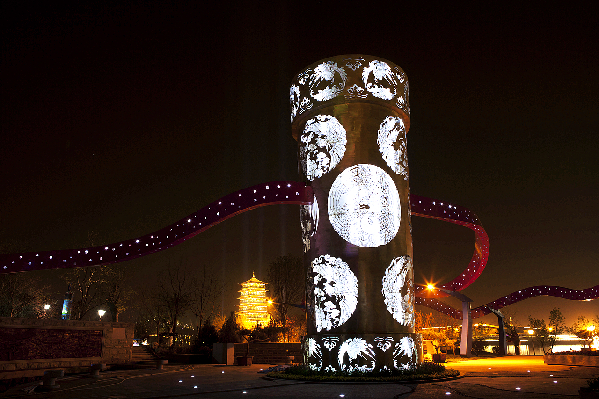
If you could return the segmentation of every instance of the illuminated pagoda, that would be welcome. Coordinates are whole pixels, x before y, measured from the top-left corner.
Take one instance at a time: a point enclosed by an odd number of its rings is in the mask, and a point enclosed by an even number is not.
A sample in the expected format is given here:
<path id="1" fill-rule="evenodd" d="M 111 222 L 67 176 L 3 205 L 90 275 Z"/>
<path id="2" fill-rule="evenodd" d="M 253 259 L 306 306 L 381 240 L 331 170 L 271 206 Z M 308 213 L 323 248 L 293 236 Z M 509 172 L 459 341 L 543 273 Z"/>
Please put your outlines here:
<path id="1" fill-rule="evenodd" d="M 251 279 L 241 284 L 242 288 L 239 292 L 241 293 L 239 309 L 238 315 L 241 316 L 243 328 L 253 328 L 258 325 L 265 326 L 269 323 L 269 316 L 267 310 L 267 301 L 265 283 L 257 279 L 254 274 Z"/>

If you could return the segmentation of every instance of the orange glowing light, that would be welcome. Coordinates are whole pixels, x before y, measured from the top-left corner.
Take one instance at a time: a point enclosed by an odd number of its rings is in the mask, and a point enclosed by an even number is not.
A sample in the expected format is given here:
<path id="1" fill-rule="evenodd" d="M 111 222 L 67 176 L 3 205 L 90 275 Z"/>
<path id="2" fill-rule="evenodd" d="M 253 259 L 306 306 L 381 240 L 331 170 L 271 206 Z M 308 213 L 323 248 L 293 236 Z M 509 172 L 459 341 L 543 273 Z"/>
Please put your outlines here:
<path id="1" fill-rule="evenodd" d="M 432 284 L 427 284 L 427 289 L 433 291 L 435 288 L 436 287 Z"/>

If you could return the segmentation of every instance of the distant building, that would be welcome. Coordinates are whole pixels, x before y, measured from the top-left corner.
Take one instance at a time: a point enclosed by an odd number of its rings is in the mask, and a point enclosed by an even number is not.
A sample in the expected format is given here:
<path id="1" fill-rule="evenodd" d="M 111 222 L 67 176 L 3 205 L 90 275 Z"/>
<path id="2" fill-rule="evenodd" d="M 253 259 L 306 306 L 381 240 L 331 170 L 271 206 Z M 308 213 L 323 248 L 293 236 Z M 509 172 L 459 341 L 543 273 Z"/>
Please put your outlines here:
<path id="1" fill-rule="evenodd" d="M 252 329 L 258 325 L 265 326 L 269 323 L 270 317 L 267 310 L 268 302 L 266 295 L 265 283 L 257 279 L 254 274 L 251 279 L 241 284 L 243 288 L 239 291 L 241 294 L 238 314 L 240 317 L 240 324 L 245 328 Z"/>

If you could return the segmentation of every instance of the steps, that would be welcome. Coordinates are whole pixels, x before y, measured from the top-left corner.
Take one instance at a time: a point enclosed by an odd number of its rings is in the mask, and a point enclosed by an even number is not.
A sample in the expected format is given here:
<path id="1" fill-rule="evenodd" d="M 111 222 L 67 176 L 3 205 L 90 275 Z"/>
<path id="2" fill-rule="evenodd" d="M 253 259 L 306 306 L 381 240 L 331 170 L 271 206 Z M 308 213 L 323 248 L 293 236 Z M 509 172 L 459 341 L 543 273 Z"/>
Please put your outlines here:
<path id="1" fill-rule="evenodd" d="M 134 363 L 156 363 L 157 357 L 153 353 L 148 350 L 146 346 L 132 346 L 132 357 L 131 361 Z"/>

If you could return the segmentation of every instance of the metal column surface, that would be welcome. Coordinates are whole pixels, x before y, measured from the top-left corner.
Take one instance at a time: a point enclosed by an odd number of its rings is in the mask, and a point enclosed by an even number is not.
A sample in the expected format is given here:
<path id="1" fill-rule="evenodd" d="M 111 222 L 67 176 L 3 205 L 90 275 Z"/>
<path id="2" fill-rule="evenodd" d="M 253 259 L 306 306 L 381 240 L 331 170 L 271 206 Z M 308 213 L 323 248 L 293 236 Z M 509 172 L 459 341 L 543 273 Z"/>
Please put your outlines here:
<path id="1" fill-rule="evenodd" d="M 420 336 L 414 333 L 414 293 L 409 188 L 406 135 L 409 128 L 408 79 L 401 69 L 389 61 L 364 55 L 349 55 L 330 58 L 315 63 L 298 74 L 291 85 L 292 134 L 298 142 L 299 167 L 305 183 L 311 187 L 314 195 L 312 204 L 302 206 L 300 214 L 304 247 L 304 265 L 307 278 L 306 299 L 308 310 L 308 328 L 305 346 L 306 363 L 313 369 L 323 371 L 364 371 L 411 367 L 421 361 Z"/>

